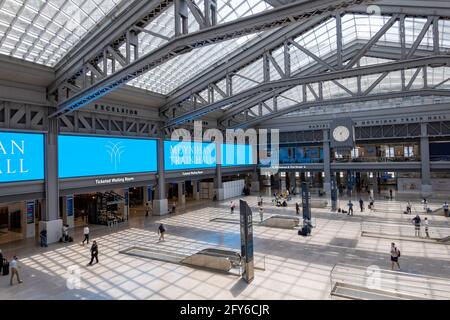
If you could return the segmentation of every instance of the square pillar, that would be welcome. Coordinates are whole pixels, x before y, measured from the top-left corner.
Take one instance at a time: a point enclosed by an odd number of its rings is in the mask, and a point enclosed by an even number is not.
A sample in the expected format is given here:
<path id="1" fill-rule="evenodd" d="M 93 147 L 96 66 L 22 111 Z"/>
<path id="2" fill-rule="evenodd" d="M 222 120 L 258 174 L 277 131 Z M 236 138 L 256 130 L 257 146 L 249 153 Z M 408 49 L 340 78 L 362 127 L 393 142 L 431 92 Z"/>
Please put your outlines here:
<path id="1" fill-rule="evenodd" d="M 162 133 L 158 142 L 158 163 L 157 188 L 155 196 L 156 199 L 153 202 L 153 215 L 159 216 L 168 214 L 168 202 L 166 194 L 165 176 L 164 161 L 164 130 L 161 130 Z"/>
<path id="2" fill-rule="evenodd" d="M 323 187 L 325 192 L 327 196 L 331 197 L 331 164 L 330 147 L 330 143 L 329 134 L 328 130 L 324 130 L 323 133 L 323 154 L 324 176 Z"/>
<path id="3" fill-rule="evenodd" d="M 427 130 L 427 123 L 422 123 L 421 126 L 420 149 L 421 159 L 421 190 L 423 198 L 429 197 L 432 193 L 431 177 L 430 170 L 430 163 L 429 144 L 429 140 Z"/>
<path id="4" fill-rule="evenodd" d="M 186 203 L 185 190 L 185 182 L 179 182 L 178 185 L 178 204 L 180 205 L 184 205 Z"/>
<path id="5" fill-rule="evenodd" d="M 193 196 L 194 200 L 200 200 L 200 181 L 192 181 L 193 191 Z"/>

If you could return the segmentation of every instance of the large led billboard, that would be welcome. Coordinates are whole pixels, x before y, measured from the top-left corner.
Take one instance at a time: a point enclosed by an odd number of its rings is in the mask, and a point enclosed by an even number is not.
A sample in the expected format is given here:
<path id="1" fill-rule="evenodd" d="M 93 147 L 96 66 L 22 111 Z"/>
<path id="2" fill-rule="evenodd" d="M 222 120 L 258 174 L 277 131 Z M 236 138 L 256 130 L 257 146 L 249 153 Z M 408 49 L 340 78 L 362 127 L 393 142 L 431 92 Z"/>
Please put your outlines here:
<path id="1" fill-rule="evenodd" d="M 216 158 L 216 147 L 215 143 L 190 142 L 176 141 L 164 141 L 164 155 L 165 157 L 164 162 L 165 170 L 169 171 L 178 170 L 189 170 L 202 169 L 215 168 L 217 163 Z"/>
<path id="2" fill-rule="evenodd" d="M 44 135 L 42 134 L 21 133 L 13 132 L 0 132 L 0 183 L 9 182 L 14 182 L 38 180 L 42 180 L 45 178 L 44 161 Z"/>
<path id="3" fill-rule="evenodd" d="M 215 168 L 217 163 L 217 156 L 215 143 L 172 141 L 165 141 L 164 145 L 165 161 L 165 170 L 169 171 L 176 170 L 189 170 Z M 221 160 L 221 165 L 225 167 L 234 166 L 253 165 L 252 152 L 252 145 L 221 144 L 222 153 Z"/>
<path id="4" fill-rule="evenodd" d="M 253 151 L 252 145 L 234 144 L 222 144 L 222 166 L 226 167 L 233 166 L 241 166 L 250 165 L 254 164 L 252 151 Z"/>
<path id="5" fill-rule="evenodd" d="M 148 173 L 157 171 L 157 141 L 148 139 L 117 138 L 107 137 L 73 136 L 75 135 L 60 135 L 58 139 L 59 167 L 59 178 L 68 178 L 109 175 L 139 173 Z"/>

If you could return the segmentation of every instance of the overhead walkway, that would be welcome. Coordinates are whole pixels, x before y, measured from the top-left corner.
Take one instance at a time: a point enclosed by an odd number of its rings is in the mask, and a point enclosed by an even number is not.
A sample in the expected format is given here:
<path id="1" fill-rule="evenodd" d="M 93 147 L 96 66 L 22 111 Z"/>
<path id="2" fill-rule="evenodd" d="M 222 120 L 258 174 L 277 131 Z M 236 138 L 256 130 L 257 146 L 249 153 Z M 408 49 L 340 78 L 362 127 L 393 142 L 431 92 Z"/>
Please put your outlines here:
<path id="1" fill-rule="evenodd" d="M 330 273 L 331 290 L 330 294 L 332 298 L 354 300 L 446 300 L 450 299 L 450 279 L 433 277 L 408 273 L 380 269 L 375 266 L 368 267 L 344 264 L 338 264 L 333 267 Z"/>
<path id="2" fill-rule="evenodd" d="M 380 223 L 374 222 L 368 222 L 366 221 L 361 223 L 361 236 L 381 238 L 387 238 L 401 240 L 407 240 L 425 242 L 446 244 L 450 243 L 450 228 L 438 227 L 429 226 L 428 235 L 427 237 L 424 226 L 421 226 L 419 236 L 415 236 L 415 227 L 414 223 L 408 224 Z"/>

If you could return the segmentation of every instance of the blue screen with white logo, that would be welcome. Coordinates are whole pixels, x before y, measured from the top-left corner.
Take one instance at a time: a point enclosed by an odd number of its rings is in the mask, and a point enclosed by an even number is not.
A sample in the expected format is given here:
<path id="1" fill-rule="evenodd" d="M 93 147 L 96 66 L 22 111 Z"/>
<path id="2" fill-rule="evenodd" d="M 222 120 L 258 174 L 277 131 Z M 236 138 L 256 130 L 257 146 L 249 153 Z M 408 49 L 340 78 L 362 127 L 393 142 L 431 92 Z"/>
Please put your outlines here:
<path id="1" fill-rule="evenodd" d="M 66 178 L 83 177 L 92 176 L 138 173 L 157 172 L 157 140 L 141 139 L 96 137 L 60 135 L 58 139 L 59 143 L 58 149 L 59 157 L 59 178 Z"/>
<path id="2" fill-rule="evenodd" d="M 250 165 L 254 164 L 252 150 L 252 145 L 234 144 L 222 144 L 222 166 L 226 167 L 233 166 L 241 166 Z"/>
<path id="3" fill-rule="evenodd" d="M 165 160 L 164 158 L 165 170 L 169 171 L 178 170 L 188 170 L 199 169 L 216 168 L 216 145 L 213 143 L 169 141 L 164 141 L 164 152 Z"/>
<path id="4" fill-rule="evenodd" d="M 188 142 L 170 141 L 165 141 L 164 145 L 165 159 L 165 170 L 169 171 L 174 170 L 188 170 L 214 168 L 216 167 L 217 161 L 216 147 L 215 143 Z M 222 147 L 221 165 L 225 167 L 236 166 L 251 165 L 253 164 L 252 153 L 252 145 L 221 144 L 221 149 Z"/>
<path id="5" fill-rule="evenodd" d="M 0 132 L 0 182 L 14 182 L 38 180 L 42 180 L 45 178 L 44 169 L 44 134 L 38 134 Z"/>

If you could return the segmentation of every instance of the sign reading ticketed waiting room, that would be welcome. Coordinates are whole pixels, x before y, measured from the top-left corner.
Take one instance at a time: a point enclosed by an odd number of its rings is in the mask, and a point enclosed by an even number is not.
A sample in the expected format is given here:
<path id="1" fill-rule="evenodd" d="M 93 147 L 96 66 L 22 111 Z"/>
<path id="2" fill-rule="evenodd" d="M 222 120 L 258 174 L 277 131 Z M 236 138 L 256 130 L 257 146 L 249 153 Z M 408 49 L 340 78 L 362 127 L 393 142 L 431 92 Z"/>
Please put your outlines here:
<path id="1" fill-rule="evenodd" d="M 58 139 L 59 167 L 59 178 L 69 178 L 111 175 L 139 173 L 153 173 L 157 171 L 157 141 L 149 139 L 142 139 L 99 137 L 60 135 Z"/>
<path id="2" fill-rule="evenodd" d="M 39 180 L 44 180 L 44 134 L 35 134 L 11 132 L 0 132 L 0 183 Z"/>

